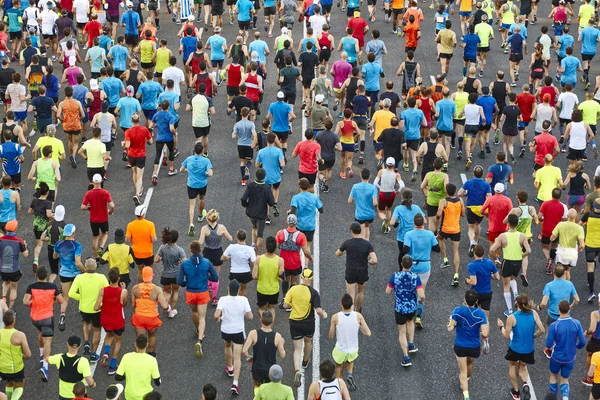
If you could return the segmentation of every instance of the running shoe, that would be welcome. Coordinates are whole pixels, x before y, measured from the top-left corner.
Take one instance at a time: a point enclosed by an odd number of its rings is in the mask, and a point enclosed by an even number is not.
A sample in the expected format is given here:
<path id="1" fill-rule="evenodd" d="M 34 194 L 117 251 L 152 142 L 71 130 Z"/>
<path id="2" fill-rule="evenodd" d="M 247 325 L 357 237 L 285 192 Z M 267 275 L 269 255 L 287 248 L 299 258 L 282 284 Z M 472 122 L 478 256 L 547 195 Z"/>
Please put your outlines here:
<path id="1" fill-rule="evenodd" d="M 489 143 L 485 143 L 485 151 L 488 155 L 489 154 L 491 153 L 491 149 Z"/>
<path id="2" fill-rule="evenodd" d="M 338 100 L 337 99 L 333 107 L 333 111 L 336 112 L 338 108 L 340 101 Z"/>
<path id="3" fill-rule="evenodd" d="M 174 318 L 178 313 L 177 309 L 173 309 L 168 312 L 168 317 L 170 318 Z"/>
<path id="4" fill-rule="evenodd" d="M 521 399 L 524 400 L 530 400 L 531 398 L 530 388 L 527 382 L 524 382 L 522 387 L 521 394 Z"/>
<path id="5" fill-rule="evenodd" d="M 75 159 L 73 155 L 69 156 L 69 160 L 72 168 L 75 169 L 77 168 L 77 164 Z"/>
<path id="6" fill-rule="evenodd" d="M 353 376 L 348 376 L 346 380 L 347 386 L 348 386 L 348 390 L 352 392 L 356 390 L 357 388 L 353 378 Z"/>
<path id="7" fill-rule="evenodd" d="M 91 347 L 89 343 L 85 342 L 84 345 L 84 347 L 83 356 L 88 358 L 92 355 L 91 351 Z"/>
<path id="8" fill-rule="evenodd" d="M 107 367 L 108 365 L 109 360 L 109 356 L 106 352 L 105 355 L 104 353 L 100 359 L 100 365 L 103 367 Z"/>
<path id="9" fill-rule="evenodd" d="M 472 164 L 473 163 L 471 158 L 468 158 L 466 163 L 465 165 L 465 169 L 468 170 L 469 170 Z"/>
<path id="10" fill-rule="evenodd" d="M 501 130 L 499 129 L 497 129 L 494 134 L 494 143 L 495 145 L 499 145 L 500 141 Z"/>
<path id="11" fill-rule="evenodd" d="M 553 353 L 552 349 L 548 348 L 544 348 L 544 350 L 543 351 L 546 357 L 546 358 L 550 359 L 552 357 L 552 353 Z"/>
<path id="12" fill-rule="evenodd" d="M 60 331 L 64 331 L 66 327 L 66 319 L 65 314 L 61 314 L 59 318 L 58 328 Z"/>
<path id="13" fill-rule="evenodd" d="M 417 178 L 417 171 L 415 171 L 417 170 L 413 171 L 411 178 L 411 182 L 415 182 Z"/>
<path id="14" fill-rule="evenodd" d="M 384 234 L 389 226 L 389 220 L 386 218 L 385 218 L 382 223 L 381 229 Z"/>
<path id="15" fill-rule="evenodd" d="M 225 370 L 226 374 L 230 377 L 233 377 L 234 375 L 234 370 L 232 367 L 230 370 L 229 366 L 226 366 Z"/>
<path id="16" fill-rule="evenodd" d="M 349 178 L 354 178 L 355 175 L 352 169 L 348 169 L 348 170 L 347 174 Z"/>
<path id="17" fill-rule="evenodd" d="M 128 154 L 126 150 L 124 150 L 122 154 L 122 161 L 127 162 L 128 160 Z"/>
<path id="18" fill-rule="evenodd" d="M 522 272 L 520 275 L 522 281 L 522 285 L 525 287 L 528 287 L 529 285 L 528 278 L 526 274 Z"/>
<path id="19" fill-rule="evenodd" d="M 519 80 L 519 73 L 517 72 L 515 72 L 515 82 L 518 82 Z"/>
<path id="20" fill-rule="evenodd" d="M 171 20 L 172 18 L 172 22 L 176 22 L 177 18 L 177 15 L 174 13 L 172 13 Z"/>
<path id="21" fill-rule="evenodd" d="M 511 396 L 513 400 L 520 400 L 521 398 L 520 393 L 511 388 L 510 390 Z"/>
<path id="22" fill-rule="evenodd" d="M 563 145 L 560 150 L 562 152 L 560 153 L 565 153 L 567 152 L 567 148 L 566 145 Z"/>
<path id="23" fill-rule="evenodd" d="M 247 182 L 247 180 L 243 179 L 241 181 L 241 185 L 244 186 L 246 186 Z"/>
<path id="24" fill-rule="evenodd" d="M 190 224 L 188 231 L 188 236 L 193 237 L 195 234 L 195 226 L 192 224 Z"/>
<path id="25" fill-rule="evenodd" d="M 475 245 L 473 244 L 471 244 L 469 248 L 468 255 L 468 256 L 472 258 L 473 256 L 474 258 L 474 251 Z"/>
<path id="26" fill-rule="evenodd" d="M 309 360 L 303 360 L 301 366 L 302 364 L 302 368 L 306 369 L 307 368 L 309 364 Z"/>
<path id="27" fill-rule="evenodd" d="M 457 287 L 459 286 L 459 276 L 456 272 L 453 277 L 453 280 L 451 284 L 452 286 Z"/>
<path id="28" fill-rule="evenodd" d="M 325 184 L 322 191 L 324 193 L 328 193 L 330 189 L 329 190 L 329 186 Z"/>
<path id="29" fill-rule="evenodd" d="M 41 380 L 43 381 L 41 382 L 47 383 L 48 381 L 48 372 L 47 368 L 43 367 L 42 366 L 39 370 Z"/>
<path id="30" fill-rule="evenodd" d="M 200 341 L 198 341 L 195 345 L 195 357 L 198 358 L 198 359 L 203 357 L 203 352 L 202 345 Z"/>
<path id="31" fill-rule="evenodd" d="M 481 72 L 478 74 L 479 78 L 483 78 L 484 77 L 483 72 Z M 433 8 L 432 6 L 431 8 Z"/>
<path id="32" fill-rule="evenodd" d="M 218 304 L 218 299 L 215 297 L 213 297 L 211 303 L 212 306 L 216 307 Z"/>
<path id="33" fill-rule="evenodd" d="M 501 266 L 501 262 L 499 258 L 497 256 L 494 260 L 494 262 L 497 268 L 499 268 Z"/>
<path id="34" fill-rule="evenodd" d="M 118 365 L 113 366 L 109 366 L 109 367 L 107 374 L 113 376 L 111 375 L 115 375 L 118 367 Z"/>
<path id="35" fill-rule="evenodd" d="M 403 163 L 403 170 L 406 172 L 410 171 L 409 170 L 409 164 L 407 163 Z"/>
<path id="36" fill-rule="evenodd" d="M 277 204 L 275 204 L 271 207 L 273 210 L 273 216 L 275 217 L 279 217 L 280 213 L 279 209 L 278 208 Z"/>
<path id="37" fill-rule="evenodd" d="M 162 166 L 166 167 L 168 165 L 167 160 L 167 156 L 165 156 L 167 155 L 163 156 L 162 160 L 161 164 L 162 162 Z"/>
<path id="38" fill-rule="evenodd" d="M 34 274 L 36 274 L 39 263 L 38 259 L 36 258 L 35 258 L 32 264 L 32 269 Z"/>
<path id="39" fill-rule="evenodd" d="M 593 378 L 588 376 L 584 376 L 586 377 L 582 378 L 581 382 L 585 385 L 590 387 L 593 386 Z"/>
<path id="40" fill-rule="evenodd" d="M 360 157 L 359 155 L 358 164 L 362 165 L 364 162 L 364 157 L 361 155 Z"/>
<path id="41" fill-rule="evenodd" d="M 98 362 L 100 357 L 95 353 L 92 353 L 89 360 L 91 364 L 94 364 Z"/>
<path id="42" fill-rule="evenodd" d="M 590 88 L 591 84 L 589 81 L 587 81 L 584 87 L 585 92 L 586 91 Z"/>
<path id="43" fill-rule="evenodd" d="M 272 224 L 271 223 L 271 221 L 270 217 L 267 216 L 266 221 L 265 219 L 265 224 L 268 225 Z"/>
<path id="44" fill-rule="evenodd" d="M 409 367 L 412 366 L 411 360 L 409 356 L 404 356 L 402 363 L 401 361 L 401 366 L 405 367 Z"/>
<path id="45" fill-rule="evenodd" d="M 422 322 L 421 317 L 416 317 L 415 320 L 415 326 L 420 329 L 423 329 L 424 327 L 423 323 Z"/>
<path id="46" fill-rule="evenodd" d="M 449 261 L 448 259 L 444 259 L 440 266 L 440 268 L 444 269 L 450 267 Z"/>
<path id="47" fill-rule="evenodd" d="M 239 395 L 240 391 L 239 390 L 239 386 L 235 384 L 232 384 L 231 390 L 231 394 L 238 395 Z"/>
<path id="48" fill-rule="evenodd" d="M 479 154 L 479 158 L 481 159 L 485 159 L 485 151 L 483 150 L 481 150 Z"/>
<path id="49" fill-rule="evenodd" d="M 174 158 L 178 157 L 178 156 L 180 153 L 178 149 L 176 148 L 173 149 L 174 155 L 173 153 Z"/>
<path id="50" fill-rule="evenodd" d="M 198 222 L 203 222 L 207 214 L 206 208 L 205 210 L 204 208 L 202 212 L 197 218 Z"/>
<path id="51" fill-rule="evenodd" d="M 546 270 L 546 274 L 548 275 L 552 275 L 553 273 L 552 263 L 552 259 L 549 258 L 547 261 L 545 268 Z"/>
<path id="52" fill-rule="evenodd" d="M 157 185 L 158 182 L 157 175 L 153 175 L 152 177 L 152 181 L 151 179 L 153 185 Z"/>
<path id="53" fill-rule="evenodd" d="M 489 354 L 490 352 L 490 347 L 489 342 L 487 338 L 485 338 L 482 340 L 481 351 L 483 354 Z"/>
<path id="54" fill-rule="evenodd" d="M 294 379 L 293 386 L 297 388 L 301 386 L 301 377 L 302 379 L 301 373 L 300 371 L 296 371 L 294 377 Z"/>
<path id="55" fill-rule="evenodd" d="M 591 304 L 596 298 L 596 294 L 593 292 L 591 292 L 588 297 L 588 298 L 587 302 Z"/>
<path id="56" fill-rule="evenodd" d="M 457 155 L 457 160 L 461 160 L 462 158 L 463 153 L 462 150 L 458 150 Z"/>
<path id="57" fill-rule="evenodd" d="M 506 310 L 502 313 L 507 317 L 509 317 L 512 313 L 511 311 L 507 309 L 508 310 Z"/>
<path id="58" fill-rule="evenodd" d="M 524 157 L 526 152 L 525 147 L 521 147 L 520 150 L 519 157 L 522 158 Z"/>
<path id="59" fill-rule="evenodd" d="M 416 347 L 414 343 L 408 343 L 408 349 L 409 353 L 414 353 L 418 352 L 418 348 Z"/>
<path id="60" fill-rule="evenodd" d="M 138 206 L 142 204 L 140 199 L 138 195 L 134 195 L 133 198 L 133 200 L 136 206 Z"/>
<path id="61" fill-rule="evenodd" d="M 592 149 L 593 154 L 594 158 L 594 159 L 598 159 L 599 155 L 599 152 L 596 146 L 592 147 Z"/>

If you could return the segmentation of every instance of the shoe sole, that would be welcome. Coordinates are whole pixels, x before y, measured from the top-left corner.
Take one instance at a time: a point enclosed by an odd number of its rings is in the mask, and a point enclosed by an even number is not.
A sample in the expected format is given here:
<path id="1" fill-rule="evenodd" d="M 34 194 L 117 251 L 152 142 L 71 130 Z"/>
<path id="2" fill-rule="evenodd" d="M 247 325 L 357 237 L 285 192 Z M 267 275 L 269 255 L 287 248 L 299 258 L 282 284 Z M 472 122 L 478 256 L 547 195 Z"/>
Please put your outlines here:
<path id="1" fill-rule="evenodd" d="M 296 372 L 296 373 L 294 377 L 294 381 L 293 386 L 297 388 L 301 386 L 301 376 L 300 372 Z"/>
<path id="2" fill-rule="evenodd" d="M 528 287 L 529 285 L 528 281 L 527 280 L 524 275 L 521 275 L 522 284 L 524 287 Z"/>
<path id="3" fill-rule="evenodd" d="M 530 400 L 531 398 L 530 390 L 529 386 L 523 386 L 522 390 L 521 399 L 522 400 Z"/>
<path id="4" fill-rule="evenodd" d="M 42 382 L 46 383 L 48 382 L 48 378 L 44 372 L 40 369 L 39 371 L 40 377 L 42 381 Z"/>
<path id="5" fill-rule="evenodd" d="M 198 359 L 203 357 L 202 347 L 200 343 L 196 343 L 195 346 L 195 357 L 198 358 Z"/>

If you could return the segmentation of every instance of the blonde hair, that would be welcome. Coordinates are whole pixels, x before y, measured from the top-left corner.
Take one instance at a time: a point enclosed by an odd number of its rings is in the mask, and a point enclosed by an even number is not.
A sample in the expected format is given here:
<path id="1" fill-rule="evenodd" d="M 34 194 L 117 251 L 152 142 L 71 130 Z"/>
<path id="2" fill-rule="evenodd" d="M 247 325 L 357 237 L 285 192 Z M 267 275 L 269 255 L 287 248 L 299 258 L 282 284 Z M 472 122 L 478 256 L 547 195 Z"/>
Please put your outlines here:
<path id="1" fill-rule="evenodd" d="M 579 172 L 583 170 L 583 162 L 580 160 L 578 160 L 569 165 L 568 170 L 573 173 Z"/>
<path id="2" fill-rule="evenodd" d="M 208 222 L 213 223 L 217 222 L 219 219 L 219 212 L 214 209 L 210 209 L 212 210 L 209 210 L 206 217 Z"/>

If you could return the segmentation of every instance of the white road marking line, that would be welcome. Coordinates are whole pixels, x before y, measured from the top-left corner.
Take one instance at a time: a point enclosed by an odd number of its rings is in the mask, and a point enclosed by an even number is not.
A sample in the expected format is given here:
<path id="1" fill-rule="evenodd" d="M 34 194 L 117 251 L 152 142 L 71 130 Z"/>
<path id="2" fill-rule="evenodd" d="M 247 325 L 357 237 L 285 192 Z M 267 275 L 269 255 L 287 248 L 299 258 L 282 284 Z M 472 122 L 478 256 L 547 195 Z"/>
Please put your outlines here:
<path id="1" fill-rule="evenodd" d="M 104 343 L 106 336 L 106 332 L 102 327 L 101 331 L 101 335 L 100 340 L 96 353 L 99 357 L 102 354 L 103 350 Z M 90 365 L 91 375 L 93 377 L 98 365 L 99 361 Z"/>
<path id="2" fill-rule="evenodd" d="M 433 86 L 434 85 L 436 84 L 435 77 L 432 75 L 430 75 L 430 79 Z"/>
<path id="3" fill-rule="evenodd" d="M 466 174 L 462 173 L 461 172 L 460 177 L 461 178 L 463 185 L 467 180 Z"/>
<path id="4" fill-rule="evenodd" d="M 148 209 L 150 201 L 151 200 L 154 188 L 152 187 L 150 187 L 147 191 L 143 204 L 146 208 L 146 210 Z"/>
<path id="5" fill-rule="evenodd" d="M 528 376 L 527 382 L 529 386 L 530 390 L 531 400 L 537 400 L 537 399 L 533 386 L 532 381 L 530 376 Z"/>

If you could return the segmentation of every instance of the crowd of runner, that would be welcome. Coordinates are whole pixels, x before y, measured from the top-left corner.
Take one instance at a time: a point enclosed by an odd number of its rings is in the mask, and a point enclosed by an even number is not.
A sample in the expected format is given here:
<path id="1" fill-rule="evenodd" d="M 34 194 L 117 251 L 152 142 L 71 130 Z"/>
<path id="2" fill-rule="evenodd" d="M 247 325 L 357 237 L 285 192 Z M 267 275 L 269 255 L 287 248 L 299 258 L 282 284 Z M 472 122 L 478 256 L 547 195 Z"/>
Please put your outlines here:
<path id="1" fill-rule="evenodd" d="M 426 327 L 424 312 L 433 253 L 440 253 L 440 268 L 452 267 L 450 284 L 471 286 L 449 318 L 448 331 L 457 331 L 454 346 L 463 398 L 470 399 L 468 387 L 474 360 L 489 351 L 490 326 L 496 325 L 509 341 L 507 355 L 512 399 L 531 399 L 527 366 L 535 363 L 534 337 L 546 335 L 543 352 L 549 360 L 549 398 L 569 399 L 569 379 L 578 349 L 587 348 L 587 373 L 580 381 L 591 388 L 590 399 L 600 399 L 600 311 L 591 312 L 588 330 L 568 313 L 581 301 L 570 278 L 581 254 L 587 265 L 588 303 L 600 302 L 594 284 L 595 263 L 600 255 L 600 167 L 588 175 L 588 157 L 599 158 L 595 138 L 600 112 L 600 76 L 589 77 L 600 36 L 595 0 L 552 2 L 552 10 L 538 29 L 537 1 L 457 1 L 431 5 L 423 12 L 416 0 L 391 0 L 383 3 L 383 23 L 376 22 L 377 1 L 368 0 L 367 19 L 361 16 L 362 1 L 297 0 L 182 0 L 164 4 L 173 23 L 181 26 L 175 46 L 172 39 L 160 39 L 160 1 L 50 1 L 4 0 L 0 36 L 0 91 L 5 117 L 0 127 L 3 168 L 0 195 L 0 276 L 2 283 L 0 346 L 0 375 L 6 386 L 0 399 L 23 399 L 25 360 L 38 355 L 30 345 L 35 339 L 16 329 L 15 303 L 23 302 L 38 333 L 40 380 L 59 384 L 59 399 L 99 397 L 89 364 L 99 364 L 119 382 L 106 388 L 106 400 L 161 399 L 156 339 L 164 318 L 175 318 L 183 300 L 190 308 L 197 339 L 193 346 L 195 357 L 202 358 L 208 312 L 219 323 L 225 350 L 226 374 L 233 378 L 230 393 L 238 395 L 242 356 L 251 361 L 255 399 L 295 399 L 293 388 L 282 384 L 283 372 L 277 361 L 293 350 L 293 387 L 301 387 L 310 360 L 317 317 L 330 321 L 329 337 L 337 339 L 331 357 L 319 365 L 320 375 L 308 386 L 308 400 L 348 399 L 357 389 L 353 373 L 360 335 L 372 335 L 362 311 L 370 265 L 379 262 L 370 238 L 379 220 L 383 236 L 396 230 L 398 271 L 391 275 L 385 292 L 395 296 L 394 310 L 403 367 L 410 367 L 417 348 L 414 330 Z M 312 283 L 315 276 L 310 267 L 318 215 L 325 212 L 322 199 L 334 180 L 354 180 L 347 201 L 355 206 L 355 217 L 335 255 L 346 257 L 346 293 L 340 298 L 340 311 L 328 316 Z M 204 207 L 213 168 L 228 169 L 209 157 L 209 135 L 225 112 L 216 112 L 212 97 L 227 95 L 227 113 L 235 118 L 231 136 L 238 147 L 240 183 L 246 188 L 240 202 L 251 224 L 232 233 L 219 221 L 218 207 Z M 189 203 L 187 234 L 195 238 L 186 250 L 178 245 L 179 232 L 169 227 L 158 231 L 146 215 L 144 176 L 148 146 L 155 146 L 150 183 L 157 186 L 159 167 L 166 166 L 170 176 L 186 172 Z M 75 190 L 62 180 L 63 159 L 74 169 L 85 164 L 89 185 L 80 207 L 88 211 L 93 238 L 90 249 L 76 240 L 78 228 L 68 220 L 60 199 Z M 103 182 L 121 178 L 112 164 L 124 163 L 132 170 L 134 221 L 110 233 L 108 222 L 116 207 Z M 538 303 L 518 289 L 529 286 L 530 253 L 540 245 L 549 280 Z M 422 38 L 435 38 L 440 71 L 430 86 L 424 84 L 419 47 Z M 278 204 L 280 187 L 289 159 L 299 157 L 298 190 L 288 207 Z M 405 40 L 405 53 L 396 72 L 382 69 L 389 29 Z M 190 117 L 196 143 L 177 169 L 179 121 Z M 532 178 L 536 193 L 516 189 L 513 170 L 531 168 L 518 160 L 530 152 L 534 155 Z M 505 320 L 489 321 L 493 279 L 502 281 Z M 34 245 L 22 240 L 22 202 L 33 217 Z M 136 329 L 135 351 L 121 355 L 122 335 L 129 322 Z M 308 126 L 295 146 L 287 148 L 295 118 L 305 118 Z M 488 53 L 505 53 L 508 59 L 496 73 L 485 67 Z M 344 37 L 336 38 L 329 32 L 332 10 L 347 25 Z M 83 325 L 65 318 L 70 298 L 77 302 Z M 23 174 L 36 185 L 32 201 L 21 196 Z M 276 313 L 289 316 L 289 332 L 274 332 Z M 64 344 L 51 345 L 56 323 L 59 330 L 73 333 Z M 471 174 L 463 183 L 449 181 L 449 167 Z M 264 236 L 265 226 L 282 220 L 286 222 L 275 236 Z M 218 388 L 206 383 L 201 398 L 215 400 Z M 238 35 L 231 45 L 222 34 L 237 22 Z M 421 32 L 420 25 L 425 18 L 434 18 L 435 32 Z M 462 81 L 448 82 L 450 67 L 462 69 Z M 265 93 L 266 77 L 280 85 L 276 94 Z M 21 280 L 31 251 L 33 275 Z M 561 156 L 569 160 L 566 172 L 552 164 Z M 419 189 L 426 199 L 423 209 L 412 201 Z M 253 309 L 245 295 L 255 291 L 258 309 Z M 460 255 L 460 240 L 469 242 L 467 258 Z M 573 92 L 579 82 L 585 87 L 584 99 Z M 490 160 L 488 168 L 473 164 L 477 158 Z M 245 320 L 259 319 L 246 335 Z M 133 307 L 132 320 L 125 321 L 125 307 Z M 538 39 L 528 49 L 528 31 Z M 525 64 L 523 81 L 519 83 L 520 63 Z M 29 158 L 30 171 L 20 171 Z M 461 236 L 464 218 L 469 229 Z M 90 77 L 81 67 L 89 63 Z M 177 299 L 182 287 L 186 300 Z M 107 335 L 100 347 L 101 330 Z"/>

